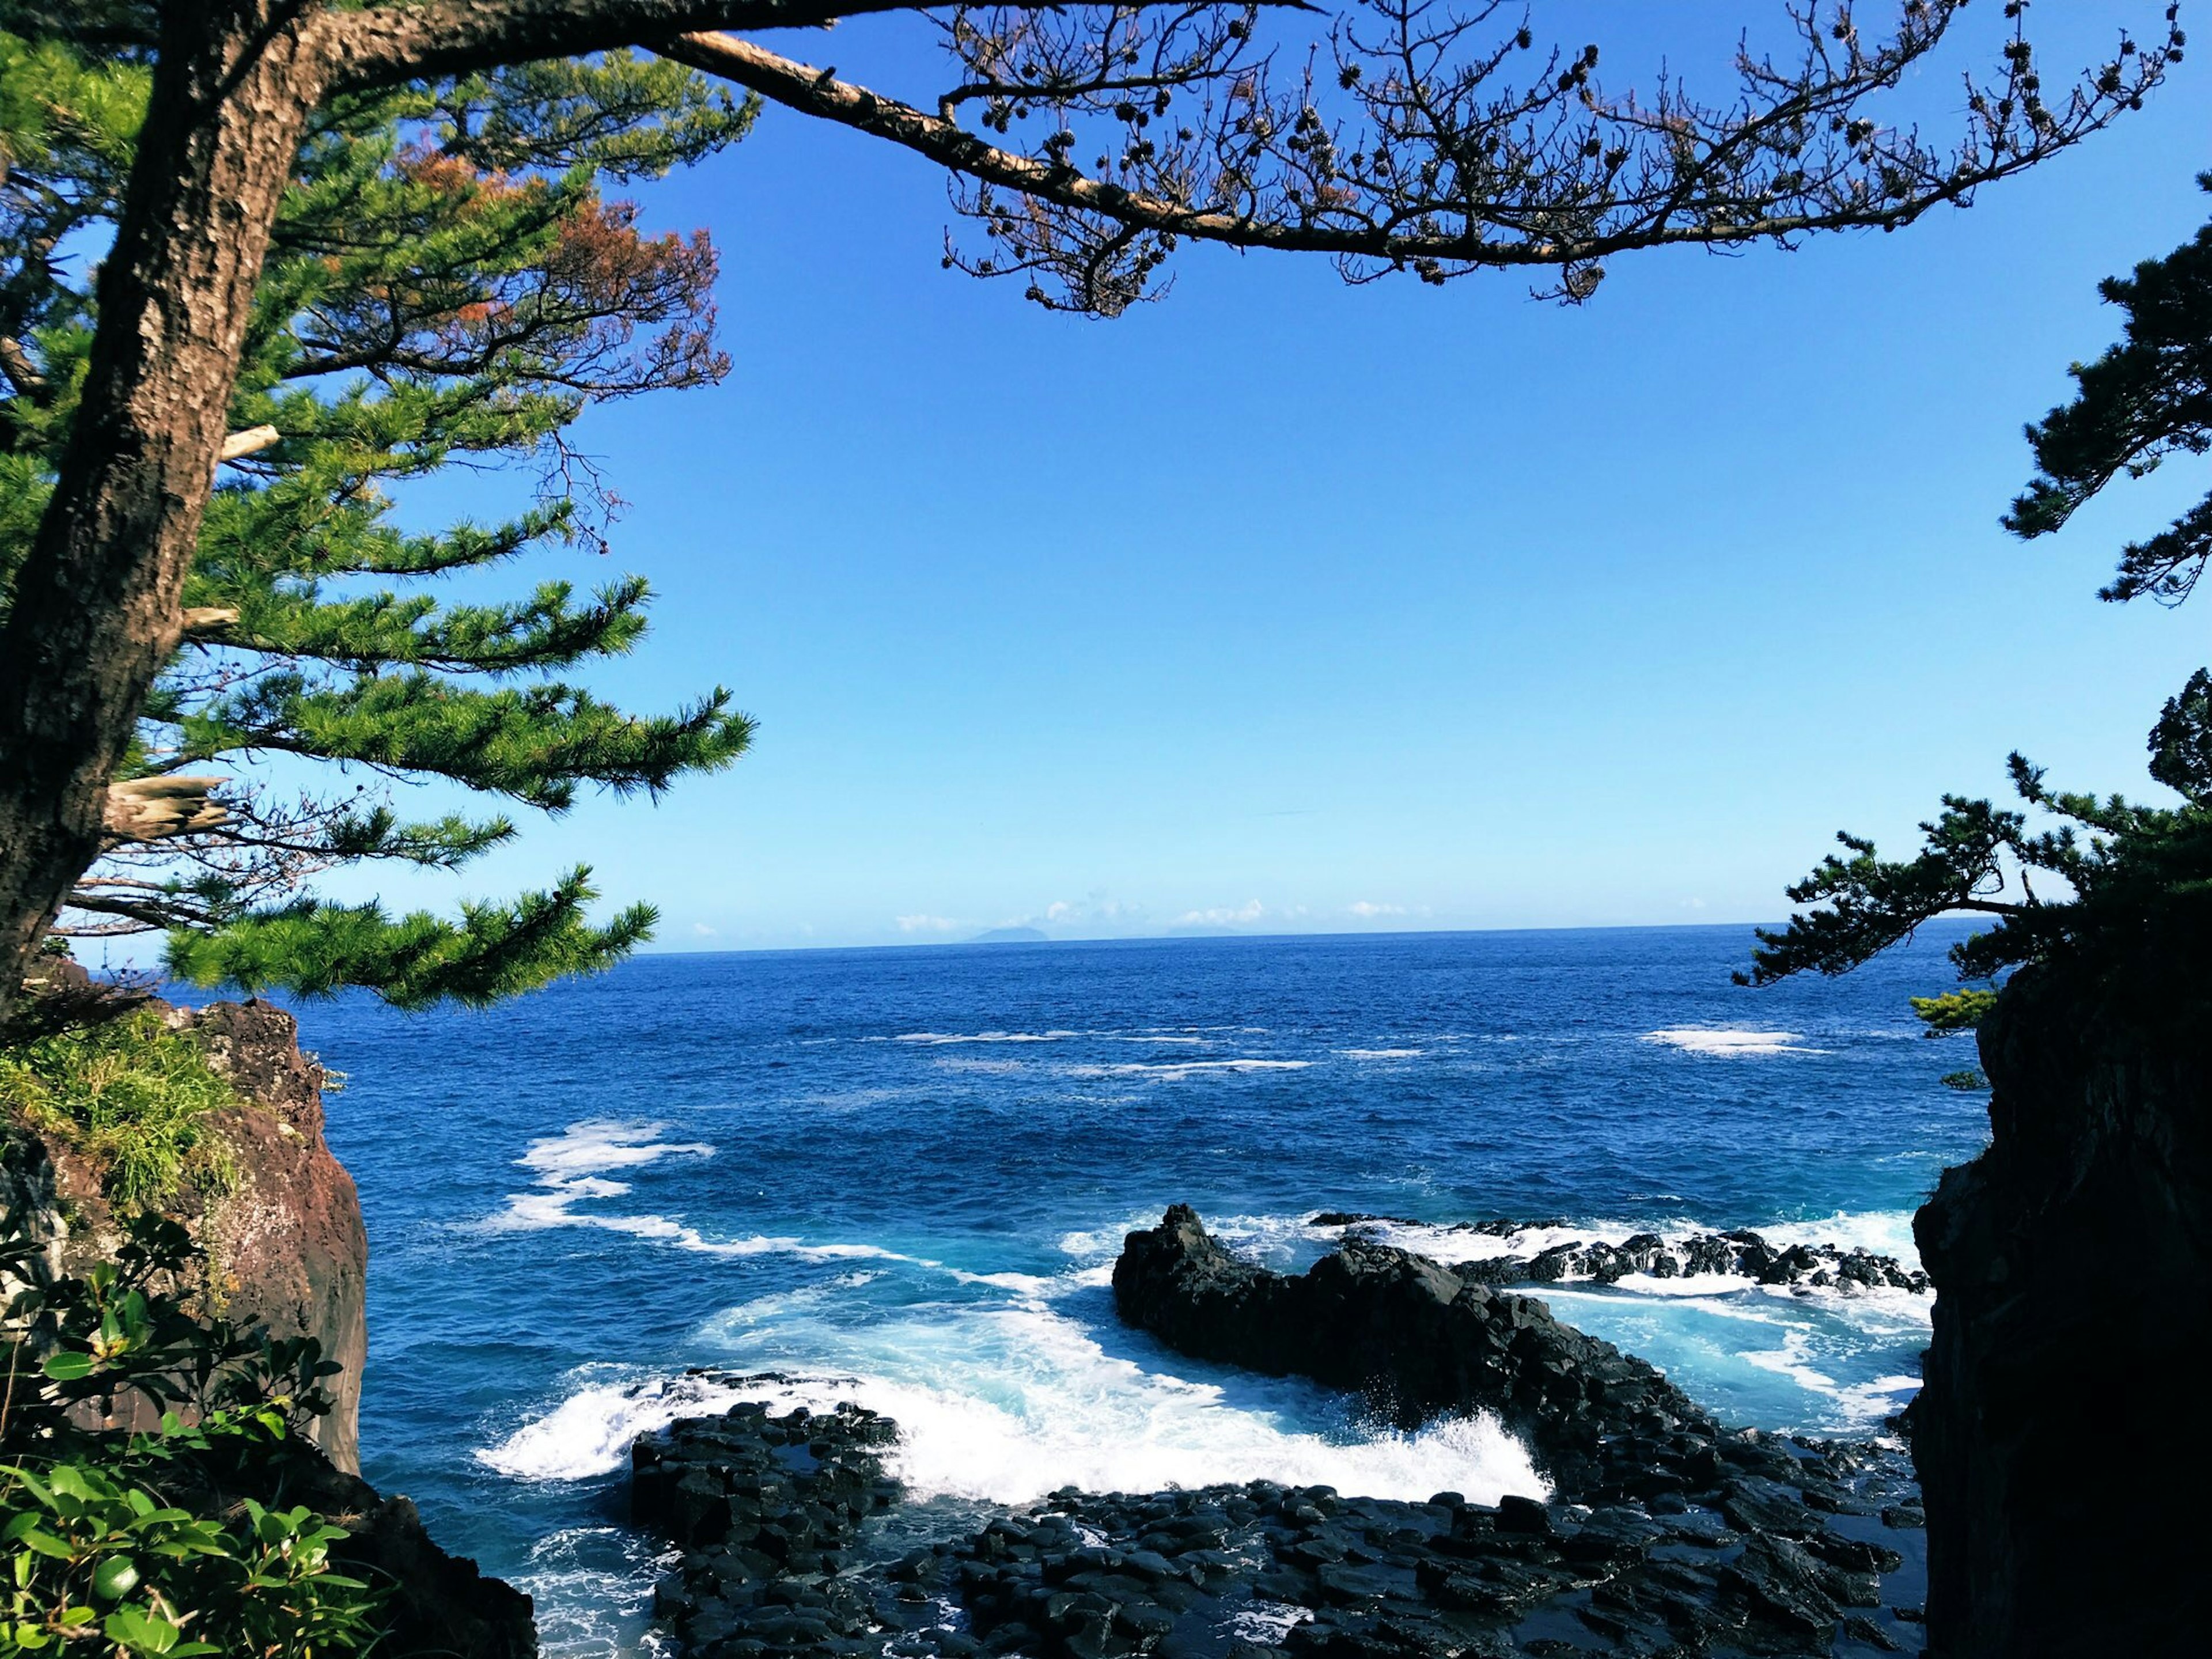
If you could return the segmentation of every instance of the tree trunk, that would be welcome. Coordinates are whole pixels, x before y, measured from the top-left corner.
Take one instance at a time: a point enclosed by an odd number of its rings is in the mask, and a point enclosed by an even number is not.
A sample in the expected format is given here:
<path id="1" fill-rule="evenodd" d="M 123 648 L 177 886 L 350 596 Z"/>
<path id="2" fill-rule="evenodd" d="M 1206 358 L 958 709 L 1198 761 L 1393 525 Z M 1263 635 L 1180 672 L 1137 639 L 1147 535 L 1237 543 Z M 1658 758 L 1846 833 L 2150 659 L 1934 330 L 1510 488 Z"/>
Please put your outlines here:
<path id="1" fill-rule="evenodd" d="M 212 484 L 255 284 L 307 118 L 328 71 L 304 46 L 293 0 L 217 0 L 217 3 L 168 6 L 150 100 L 116 235 L 98 280 L 98 322 L 78 416 L 61 462 L 55 492 L 16 580 L 11 613 L 0 630 L 0 1018 L 13 1001 L 38 940 L 100 847 L 106 788 L 132 738 L 147 691 L 181 637 L 180 596 Z"/>

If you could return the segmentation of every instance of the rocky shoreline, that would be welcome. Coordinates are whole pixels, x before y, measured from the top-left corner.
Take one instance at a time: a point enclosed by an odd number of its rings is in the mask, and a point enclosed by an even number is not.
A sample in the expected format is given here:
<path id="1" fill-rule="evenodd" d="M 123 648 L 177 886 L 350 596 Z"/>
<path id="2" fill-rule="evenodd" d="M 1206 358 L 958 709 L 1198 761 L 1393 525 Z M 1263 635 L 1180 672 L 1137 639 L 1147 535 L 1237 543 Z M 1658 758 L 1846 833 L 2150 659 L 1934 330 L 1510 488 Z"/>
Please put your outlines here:
<path id="1" fill-rule="evenodd" d="M 757 1402 L 674 1425 L 634 1448 L 634 1512 L 680 1550 L 655 1607 L 690 1658 L 961 1659 L 1018 1654 L 1035 1659 L 1434 1659 L 1575 1653 L 1862 1655 L 1919 1650 L 1925 1568 L 1917 1489 L 1902 1449 L 1726 1430 L 1648 1365 L 1553 1319 L 1543 1304 L 1357 1237 L 1303 1276 L 1278 1275 L 1231 1257 L 1182 1206 L 1155 1229 L 1129 1235 L 1115 1279 L 1121 1316 L 1185 1352 L 1358 1390 L 1403 1424 L 1448 1412 L 1489 1410 L 1528 1437 L 1553 1486 L 1548 1502 L 1510 1496 L 1490 1506 L 1446 1492 L 1416 1504 L 1261 1482 L 1149 1494 L 1060 1492 L 896 1554 L 880 1518 L 902 1502 L 894 1474 L 896 1425 L 855 1404 L 777 1417 Z"/>
<path id="2" fill-rule="evenodd" d="M 1925 1295 L 1931 1286 L 1927 1273 L 1905 1267 L 1895 1257 L 1833 1244 L 1777 1244 L 1748 1229 L 1692 1234 L 1671 1240 L 1656 1232 L 1638 1232 L 1616 1243 L 1601 1239 L 1574 1239 L 1524 1255 L 1508 1253 L 1452 1263 L 1453 1273 L 1496 1286 L 1583 1280 L 1610 1285 L 1634 1273 L 1663 1279 L 1712 1274 L 1747 1279 L 1762 1285 L 1831 1290 L 1844 1296 L 1885 1287 Z M 1431 1228 L 1419 1220 L 1348 1212 L 1322 1212 L 1309 1218 L 1310 1226 L 1342 1230 L 1348 1238 L 1366 1237 L 1383 1228 Z M 1567 1222 L 1460 1222 L 1436 1231 L 1515 1240 L 1528 1233 L 1565 1229 Z"/>

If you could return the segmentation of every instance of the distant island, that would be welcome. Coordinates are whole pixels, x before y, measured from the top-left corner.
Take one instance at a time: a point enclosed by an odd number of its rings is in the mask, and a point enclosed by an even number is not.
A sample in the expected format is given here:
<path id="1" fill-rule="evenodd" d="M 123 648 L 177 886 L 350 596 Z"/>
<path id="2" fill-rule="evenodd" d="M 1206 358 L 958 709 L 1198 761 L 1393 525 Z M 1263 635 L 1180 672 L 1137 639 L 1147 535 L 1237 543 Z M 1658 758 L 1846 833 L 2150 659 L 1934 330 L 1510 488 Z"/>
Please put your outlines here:
<path id="1" fill-rule="evenodd" d="M 969 942 L 988 944 L 1048 942 L 1048 935 L 1039 929 L 1030 927 L 1006 927 L 988 930 L 974 937 Z"/>

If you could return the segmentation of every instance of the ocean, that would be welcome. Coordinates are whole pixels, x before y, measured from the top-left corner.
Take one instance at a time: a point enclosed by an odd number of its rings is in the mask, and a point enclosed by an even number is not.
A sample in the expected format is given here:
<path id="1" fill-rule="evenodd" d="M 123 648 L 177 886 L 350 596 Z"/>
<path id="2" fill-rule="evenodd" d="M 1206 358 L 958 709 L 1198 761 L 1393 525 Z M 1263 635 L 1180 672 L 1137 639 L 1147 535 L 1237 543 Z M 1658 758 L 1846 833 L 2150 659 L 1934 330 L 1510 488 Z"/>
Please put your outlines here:
<path id="1" fill-rule="evenodd" d="M 549 1655 L 646 1653 L 654 1546 L 626 1528 L 623 1470 L 635 1433 L 744 1395 L 812 1404 L 853 1397 L 900 1420 L 896 1470 L 918 1498 L 896 1524 L 915 1529 L 1068 1486 L 1123 1492 L 1269 1477 L 1386 1498 L 1543 1491 L 1524 1449 L 1486 1418 L 1395 1433 L 1322 1389 L 1191 1362 L 1117 1323 L 1107 1276 L 1125 1231 L 1186 1200 L 1224 1241 L 1276 1266 L 1299 1267 L 1337 1238 L 1305 1218 L 1324 1209 L 1400 1217 L 1387 1237 L 1443 1256 L 1534 1249 L 1565 1238 L 1750 1227 L 1778 1242 L 1857 1243 L 1915 1264 L 1909 1218 L 1941 1171 L 1985 1142 L 1983 1098 L 1939 1085 L 1972 1054 L 1922 1037 L 1905 999 L 1948 985 L 1946 928 L 1848 978 L 1737 989 L 1748 929 L 1705 927 L 956 946 L 651 957 L 489 1012 L 401 1016 L 362 996 L 300 1005 L 303 1043 L 348 1079 L 329 1103 L 329 1139 L 358 1181 L 373 1249 L 362 1431 L 367 1477 L 416 1499 L 435 1536 L 534 1594 Z M 1546 1287 L 1558 1315 L 1653 1362 L 1726 1421 L 1819 1433 L 1875 1434 L 1916 1389 L 1929 1298 L 1897 1289 L 1849 1297 L 1712 1276 Z M 778 1374 L 734 1394 L 689 1369 Z M 1516 1240 L 1446 1231 L 1456 1220 L 1522 1223 Z"/>

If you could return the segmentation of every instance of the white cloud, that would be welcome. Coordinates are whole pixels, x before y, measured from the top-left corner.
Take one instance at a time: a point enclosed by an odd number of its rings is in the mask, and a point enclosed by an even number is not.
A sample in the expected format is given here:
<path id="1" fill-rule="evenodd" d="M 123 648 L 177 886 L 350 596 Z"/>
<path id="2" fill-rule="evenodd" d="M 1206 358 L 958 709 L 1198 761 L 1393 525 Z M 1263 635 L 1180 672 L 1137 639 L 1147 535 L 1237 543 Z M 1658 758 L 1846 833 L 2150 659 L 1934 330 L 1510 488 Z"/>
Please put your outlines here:
<path id="1" fill-rule="evenodd" d="M 1215 907 L 1209 909 L 1188 911 L 1176 920 L 1176 926 L 1223 926 L 1258 921 L 1265 913 L 1264 907 L 1256 898 L 1239 907 Z"/>
<path id="2" fill-rule="evenodd" d="M 941 933 L 952 930 L 959 925 L 954 920 L 922 914 L 896 916 L 894 921 L 902 933 L 933 932 Z"/>
<path id="3" fill-rule="evenodd" d="M 1048 906 L 1042 916 L 1046 921 L 1057 922 L 1073 918 L 1080 915 L 1079 907 L 1064 901 L 1055 901 Z"/>
<path id="4" fill-rule="evenodd" d="M 1346 913 L 1360 919 L 1370 919 L 1380 916 L 1406 915 L 1405 907 L 1388 902 L 1378 902 L 1361 900 L 1346 906 Z"/>
<path id="5" fill-rule="evenodd" d="M 717 936 L 717 929 L 702 922 L 694 922 L 690 930 L 695 935 L 703 938 L 710 938 Z"/>

